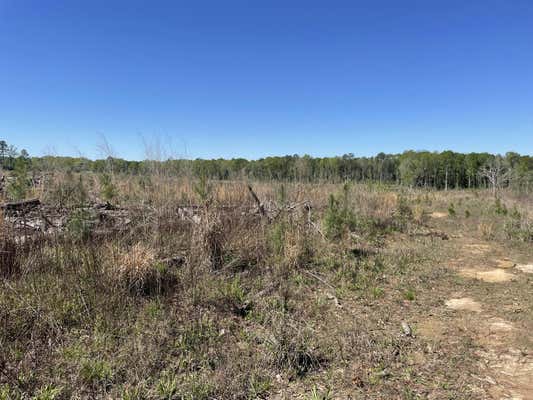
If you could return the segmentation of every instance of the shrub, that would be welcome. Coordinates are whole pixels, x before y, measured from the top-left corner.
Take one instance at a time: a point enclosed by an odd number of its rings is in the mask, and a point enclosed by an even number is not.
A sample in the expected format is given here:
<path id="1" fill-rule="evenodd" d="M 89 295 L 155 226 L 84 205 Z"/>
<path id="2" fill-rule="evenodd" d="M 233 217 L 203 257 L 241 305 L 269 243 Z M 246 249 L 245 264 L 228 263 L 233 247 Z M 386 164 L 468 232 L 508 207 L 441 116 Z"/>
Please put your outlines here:
<path id="1" fill-rule="evenodd" d="M 504 203 L 503 204 L 499 198 L 496 198 L 494 206 L 494 212 L 498 215 L 507 215 L 508 211 L 506 206 Z"/>
<path id="2" fill-rule="evenodd" d="M 69 170 L 64 177 L 56 177 L 56 179 L 47 183 L 48 189 L 46 193 L 46 201 L 57 204 L 60 207 L 84 207 L 88 200 L 88 194 L 81 173 L 77 180 L 74 174 Z"/>
<path id="3" fill-rule="evenodd" d="M 101 175 L 99 180 L 100 182 L 101 194 L 102 198 L 107 201 L 111 201 L 116 197 L 117 193 L 116 188 L 112 181 L 112 179 L 110 175 L 106 173 L 105 173 Z"/>
<path id="4" fill-rule="evenodd" d="M 515 206 L 509 214 L 504 223 L 504 231 L 508 239 L 521 241 L 526 242 L 533 242 L 533 222 L 528 219 L 526 215 L 522 215 Z"/>
<path id="5" fill-rule="evenodd" d="M 408 225 L 409 221 L 413 220 L 413 211 L 409 205 L 408 200 L 405 196 L 398 196 L 396 211 L 394 215 L 394 221 L 395 219 L 394 227 L 399 230 L 402 231 L 406 229 Z M 420 219 L 422 222 L 423 213 L 423 209 L 420 213 Z"/>
<path id="6" fill-rule="evenodd" d="M 285 246 L 285 239 L 287 227 L 285 222 L 282 218 L 282 220 L 278 221 L 272 225 L 268 233 L 268 238 L 267 236 L 269 250 L 275 255 L 279 256 L 283 254 Z"/>
<path id="7" fill-rule="evenodd" d="M 27 170 L 26 163 L 21 161 L 17 161 L 15 165 L 13 180 L 9 183 L 7 187 L 7 191 L 9 196 L 12 200 L 20 200 L 25 198 L 31 186 L 31 182 Z"/>
<path id="8" fill-rule="evenodd" d="M 450 204 L 448 208 L 448 212 L 450 216 L 450 217 L 454 217 L 456 214 L 455 206 L 453 202 L 451 203 Z"/>
<path id="9" fill-rule="evenodd" d="M 325 213 L 324 220 L 324 232 L 327 238 L 332 240 L 341 238 L 345 233 L 346 231 L 350 231 L 355 229 L 357 225 L 357 217 L 348 207 L 345 196 L 344 198 L 343 205 L 332 193 L 329 198 L 328 207 Z"/>
<path id="10" fill-rule="evenodd" d="M 203 174 L 199 177 L 199 178 L 197 182 L 194 183 L 193 188 L 194 191 L 198 196 L 203 203 L 208 203 L 210 199 L 212 190 L 212 186 L 210 184 L 208 180 L 207 175 Z"/>
<path id="11" fill-rule="evenodd" d="M 70 216 L 66 226 L 67 230 L 73 239 L 80 241 L 86 240 L 91 236 L 92 227 L 94 223 L 91 213 L 85 209 L 80 208 L 74 210 Z"/>

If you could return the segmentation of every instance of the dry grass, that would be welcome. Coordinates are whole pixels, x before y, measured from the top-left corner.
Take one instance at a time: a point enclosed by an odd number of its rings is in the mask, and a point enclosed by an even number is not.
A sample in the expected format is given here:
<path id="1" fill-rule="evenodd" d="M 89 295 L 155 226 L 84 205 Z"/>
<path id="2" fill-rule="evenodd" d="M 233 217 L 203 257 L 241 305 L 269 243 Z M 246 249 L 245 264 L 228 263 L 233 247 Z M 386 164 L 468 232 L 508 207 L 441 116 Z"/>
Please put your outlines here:
<path id="1" fill-rule="evenodd" d="M 248 399 L 257 398 L 313 398 L 328 391 L 337 398 L 479 398 L 465 378 L 478 364 L 469 342 L 454 343 L 402 335 L 401 321 L 417 321 L 444 301 L 444 293 L 457 285 L 451 272 L 437 265 L 449 255 L 443 241 L 432 236 L 414 236 L 409 233 L 434 229 L 430 211 L 447 212 L 452 202 L 456 215 L 438 219 L 440 229 L 459 229 L 481 236 L 521 243 L 526 236 L 509 236 L 503 228 L 512 215 L 495 214 L 493 202 L 477 192 L 438 192 L 408 191 L 371 185 L 356 185 L 344 190 L 341 185 L 254 183 L 253 188 L 269 212 L 270 219 L 253 212 L 255 205 L 244 182 L 210 182 L 205 194 L 198 190 L 198 182 L 155 175 L 136 177 L 112 176 L 116 197 L 113 201 L 131 212 L 132 223 L 125 230 L 76 238 L 68 231 L 39 238 L 39 245 L 23 248 L 7 230 L 0 245 L 0 266 L 5 278 L 0 285 L 0 347 L 0 398 Z M 330 195 L 346 196 L 345 210 L 330 220 L 339 225 L 340 236 L 328 240 L 323 234 Z M 102 201 L 99 179 L 89 174 L 83 178 L 89 201 Z M 527 199 L 519 198 L 506 208 L 519 207 L 521 224 L 529 219 Z M 51 203 L 65 192 L 42 188 L 43 200 Z M 56 174 L 47 181 L 56 190 L 65 184 L 66 175 Z M 195 205 L 194 218 L 177 213 L 178 206 Z M 175 266 L 162 261 L 180 255 L 186 262 Z M 492 223 L 490 235 L 474 228 Z"/>

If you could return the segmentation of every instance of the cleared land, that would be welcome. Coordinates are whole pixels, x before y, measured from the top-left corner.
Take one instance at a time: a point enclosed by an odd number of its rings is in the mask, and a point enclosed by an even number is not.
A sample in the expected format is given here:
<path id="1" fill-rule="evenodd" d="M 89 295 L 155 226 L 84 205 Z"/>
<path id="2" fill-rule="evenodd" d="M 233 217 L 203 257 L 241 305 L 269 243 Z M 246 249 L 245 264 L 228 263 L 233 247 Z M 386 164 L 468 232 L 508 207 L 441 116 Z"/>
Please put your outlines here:
<path id="1" fill-rule="evenodd" d="M 531 195 L 500 191 L 498 201 L 487 190 L 428 191 L 373 185 L 356 185 L 253 183 L 251 192 L 244 182 L 214 182 L 156 177 L 113 177 L 111 202 L 101 200 L 107 189 L 91 174 L 80 176 L 53 174 L 33 189 L 34 204 L 4 207 L 2 213 L 0 316 L 0 398 L 68 399 L 73 398 L 174 399 L 418 399 L 533 399 L 533 232 Z"/>

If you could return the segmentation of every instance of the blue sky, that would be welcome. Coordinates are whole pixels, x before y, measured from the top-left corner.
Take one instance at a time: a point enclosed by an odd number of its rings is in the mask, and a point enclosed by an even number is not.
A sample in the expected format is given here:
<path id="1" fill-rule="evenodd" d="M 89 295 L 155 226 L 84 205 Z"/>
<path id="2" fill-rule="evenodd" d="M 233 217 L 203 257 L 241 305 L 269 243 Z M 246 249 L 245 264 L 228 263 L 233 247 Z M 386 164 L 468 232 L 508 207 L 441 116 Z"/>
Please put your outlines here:
<path id="1" fill-rule="evenodd" d="M 48 1 L 0 0 L 0 137 L 33 154 L 82 155 L 94 158 L 106 153 L 99 150 L 105 138 L 117 156 L 139 160 L 146 156 L 146 143 L 159 143 L 164 156 L 259 158 L 266 155 L 303 154 L 326 156 L 350 153 L 364 155 L 413 149 L 533 153 L 533 2 L 529 0 L 439 1 L 292 1 L 288 0 L 250 1 Z"/>

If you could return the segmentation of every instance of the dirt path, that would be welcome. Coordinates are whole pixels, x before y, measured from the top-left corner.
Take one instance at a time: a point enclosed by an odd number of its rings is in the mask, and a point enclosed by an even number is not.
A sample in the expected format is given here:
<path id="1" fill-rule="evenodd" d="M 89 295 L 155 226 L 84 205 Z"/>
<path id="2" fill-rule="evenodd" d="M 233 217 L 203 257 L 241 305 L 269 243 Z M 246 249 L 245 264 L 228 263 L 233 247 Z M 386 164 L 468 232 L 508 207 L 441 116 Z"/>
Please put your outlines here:
<path id="1" fill-rule="evenodd" d="M 527 311 L 533 304 L 533 258 L 526 263 L 515 262 L 516 255 L 497 243 L 474 239 L 465 234 L 452 241 L 449 246 L 453 256 L 444 263 L 455 271 L 459 283 L 455 291 L 451 290 L 445 303 L 432 318 L 422 322 L 419 327 L 420 334 L 428 338 L 445 340 L 447 324 L 452 324 L 456 327 L 453 340 L 471 340 L 479 359 L 479 371 L 472 375 L 472 387 L 482 398 L 526 400 L 533 398 L 533 323 Z"/>

